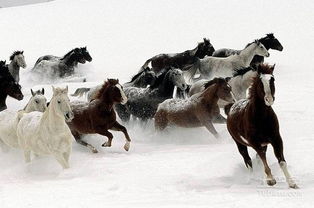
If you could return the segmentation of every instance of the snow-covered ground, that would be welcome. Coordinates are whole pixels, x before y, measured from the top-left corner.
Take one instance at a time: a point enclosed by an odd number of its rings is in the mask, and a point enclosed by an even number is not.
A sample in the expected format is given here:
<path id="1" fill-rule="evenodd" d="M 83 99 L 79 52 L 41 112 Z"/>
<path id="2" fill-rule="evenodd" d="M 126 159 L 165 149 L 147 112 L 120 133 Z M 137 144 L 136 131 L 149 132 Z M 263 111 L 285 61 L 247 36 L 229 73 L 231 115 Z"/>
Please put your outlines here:
<path id="1" fill-rule="evenodd" d="M 53 1 L 51 0 L 0 0 L 0 8 L 9 7 L 25 5 L 38 3 L 42 3 L 50 1 Z"/>
<path id="2" fill-rule="evenodd" d="M 73 83 L 62 80 L 56 85 L 61 86 L 68 84 L 72 93 L 77 87 L 93 85 L 108 77 L 118 78 L 123 82 L 128 81 L 144 62 L 148 58 L 162 52 L 179 52 L 193 48 L 204 37 L 208 37 L 216 49 L 227 47 L 241 49 L 249 42 L 273 31 L 284 47 L 283 52 L 270 51 L 271 56 L 265 60 L 270 63 L 276 63 L 275 75 L 276 79 L 276 98 L 274 108 L 279 118 L 284 145 L 285 156 L 291 173 L 301 188 L 296 191 L 288 188 L 271 148 L 268 152 L 268 161 L 278 183 L 272 188 L 264 183 L 263 167 L 254 160 L 254 171 L 251 176 L 245 167 L 242 158 L 227 131 L 225 125 L 216 125 L 222 139 L 217 140 L 203 128 L 193 129 L 171 129 L 163 133 L 156 133 L 151 122 L 144 127 L 137 123 L 127 125 L 132 141 L 130 152 L 123 151 L 124 138 L 121 133 L 114 133 L 113 148 L 101 148 L 104 138 L 95 134 L 85 137 L 101 151 L 97 154 L 92 154 L 85 148 L 74 142 L 69 169 L 64 171 L 52 157 L 35 158 L 31 164 L 25 165 L 22 153 L 18 150 L 13 150 L 7 153 L 0 153 L 0 207 L 6 207 L 166 207 L 312 207 L 314 188 L 314 155 L 313 100 L 314 89 L 313 66 L 314 32 L 313 22 L 314 16 L 314 2 L 310 0 L 306 1 L 261 1 L 255 0 L 233 1 L 196 1 L 136 0 L 132 1 L 102 0 L 57 0 L 48 3 L 0 9 L 0 59 L 7 59 L 14 50 L 23 50 L 28 64 L 27 69 L 22 71 L 21 82 L 25 96 L 23 101 L 7 99 L 8 109 L 21 109 L 30 98 L 30 87 L 37 89 L 44 87 L 50 100 L 51 94 L 51 84 L 32 79 L 29 71 L 39 56 L 49 54 L 62 55 L 75 47 L 87 46 L 93 58 L 93 62 L 78 66 L 78 73 L 87 77 L 88 83 Z M 256 154 L 250 150 L 251 156 Z"/>

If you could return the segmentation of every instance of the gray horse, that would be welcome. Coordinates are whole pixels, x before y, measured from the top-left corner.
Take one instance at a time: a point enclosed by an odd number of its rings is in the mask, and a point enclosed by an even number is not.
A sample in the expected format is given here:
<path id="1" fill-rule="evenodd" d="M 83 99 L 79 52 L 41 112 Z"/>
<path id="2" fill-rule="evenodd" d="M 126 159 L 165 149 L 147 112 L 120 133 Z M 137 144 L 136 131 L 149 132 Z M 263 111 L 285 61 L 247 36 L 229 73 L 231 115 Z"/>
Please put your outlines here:
<path id="1" fill-rule="evenodd" d="M 19 83 L 20 79 L 19 73 L 20 69 L 20 67 L 25 68 L 26 68 L 27 64 L 26 66 L 25 58 L 23 54 L 24 51 L 15 51 L 10 57 L 10 61 L 11 61 L 8 65 L 9 72 L 10 72 L 16 82 Z"/>

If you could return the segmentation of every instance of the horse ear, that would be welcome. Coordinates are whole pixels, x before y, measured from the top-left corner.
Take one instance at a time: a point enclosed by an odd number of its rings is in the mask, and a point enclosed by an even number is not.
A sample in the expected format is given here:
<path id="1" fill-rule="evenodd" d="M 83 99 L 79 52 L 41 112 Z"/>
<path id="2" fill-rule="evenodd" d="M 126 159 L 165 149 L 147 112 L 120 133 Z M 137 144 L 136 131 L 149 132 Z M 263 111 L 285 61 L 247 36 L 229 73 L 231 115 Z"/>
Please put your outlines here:
<path id="1" fill-rule="evenodd" d="M 44 95 L 44 91 L 45 92 L 43 87 L 41 93 L 43 95 Z"/>
<path id="2" fill-rule="evenodd" d="M 25 51 L 21 51 L 21 54 L 25 53 L 23 52 Z"/>
<path id="3" fill-rule="evenodd" d="M 31 93 L 33 97 L 35 94 L 31 88 Z"/>
<path id="4" fill-rule="evenodd" d="M 198 49 L 198 48 L 195 49 L 189 52 L 190 54 L 190 56 L 195 56 Z"/>

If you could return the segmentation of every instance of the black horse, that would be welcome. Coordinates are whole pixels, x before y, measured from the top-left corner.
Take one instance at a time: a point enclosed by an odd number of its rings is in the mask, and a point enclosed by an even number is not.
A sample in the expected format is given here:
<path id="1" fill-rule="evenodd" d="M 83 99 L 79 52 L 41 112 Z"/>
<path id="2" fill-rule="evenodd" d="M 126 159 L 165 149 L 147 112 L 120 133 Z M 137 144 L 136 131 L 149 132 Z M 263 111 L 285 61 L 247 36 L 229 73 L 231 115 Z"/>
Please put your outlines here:
<path id="1" fill-rule="evenodd" d="M 121 120 L 125 121 L 129 121 L 131 115 L 139 118 L 144 121 L 153 117 L 157 110 L 158 104 L 162 102 L 167 99 L 172 98 L 175 86 L 183 90 L 187 88 L 184 79 L 182 75 L 182 71 L 178 69 L 171 69 L 169 70 L 163 70 L 161 74 L 157 78 L 154 84 L 148 88 L 144 88 L 130 87 L 124 88 L 125 93 L 128 98 L 128 102 L 124 105 L 120 104 L 116 105 L 116 110 Z"/>
<path id="2" fill-rule="evenodd" d="M 171 54 L 160 54 L 153 57 L 147 60 L 141 68 L 141 70 L 143 70 L 147 68 L 149 64 L 150 62 L 151 64 L 152 70 L 157 73 L 164 69 L 177 68 L 183 70 L 187 65 L 191 65 L 192 64 L 199 59 L 200 59 L 204 58 L 207 54 L 207 56 L 211 56 L 215 50 L 211 43 L 210 43 L 209 39 L 204 38 L 202 43 L 198 43 L 197 47 L 191 50 L 187 50 L 181 53 Z"/>
<path id="3" fill-rule="evenodd" d="M 267 50 L 272 49 L 280 51 L 284 50 L 283 49 L 283 47 L 279 41 L 273 34 L 274 33 L 269 33 L 264 37 L 259 39 L 259 43 L 260 42 L 264 45 Z M 219 49 L 215 51 L 212 55 L 214 57 L 227 57 L 234 54 L 238 54 L 242 51 L 240 50 L 239 50 L 223 48 L 224 49 Z M 256 68 L 257 66 L 258 65 L 264 62 L 264 58 L 265 57 L 256 55 L 251 62 L 250 65 Z M 246 47 L 250 45 L 252 43 L 249 43 Z"/>
<path id="4" fill-rule="evenodd" d="M 6 103 L 6 99 L 8 95 L 18 100 L 22 100 L 24 96 L 23 95 L 21 91 L 21 86 L 17 83 L 15 81 L 9 70 L 7 65 L 5 65 L 5 61 L 0 61 L 0 111 L 2 111 L 6 109 L 7 108 Z"/>
<path id="5" fill-rule="evenodd" d="M 60 77 L 70 76 L 70 75 L 74 74 L 74 68 L 77 67 L 78 63 L 85 64 L 87 59 L 87 61 L 91 61 L 92 59 L 85 46 L 84 48 L 77 48 L 73 49 L 66 54 L 62 57 L 59 57 L 51 55 L 42 56 L 37 60 L 33 69 L 33 71 L 41 73 L 45 72 L 44 73 L 52 75 L 52 76 L 57 75 Z"/>

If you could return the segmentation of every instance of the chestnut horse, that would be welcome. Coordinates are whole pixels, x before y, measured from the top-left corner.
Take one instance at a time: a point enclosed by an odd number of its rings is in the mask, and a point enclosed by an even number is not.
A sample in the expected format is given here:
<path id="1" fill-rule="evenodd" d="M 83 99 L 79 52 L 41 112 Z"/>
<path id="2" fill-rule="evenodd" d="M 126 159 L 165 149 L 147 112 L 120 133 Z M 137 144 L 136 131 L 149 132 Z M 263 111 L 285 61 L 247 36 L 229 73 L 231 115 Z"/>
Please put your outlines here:
<path id="1" fill-rule="evenodd" d="M 287 182 L 291 188 L 297 188 L 296 184 L 291 177 L 287 169 L 287 165 L 284 158 L 283 149 L 283 144 L 279 129 L 279 123 L 276 115 L 271 106 L 274 101 L 275 87 L 274 82 L 275 80 L 273 74 L 274 66 L 271 66 L 264 64 L 258 66 L 258 71 L 259 75 L 255 78 L 249 90 L 249 94 L 248 98 L 237 101 L 231 108 L 227 118 L 227 127 L 229 132 L 237 145 L 239 151 L 243 158 L 247 168 L 252 169 L 252 162 L 247 150 L 247 146 L 252 147 L 257 152 L 263 163 L 267 177 L 267 184 L 271 186 L 277 184 L 266 161 L 266 155 L 267 145 L 271 144 L 274 150 L 275 155 L 284 174 Z"/>
<path id="2" fill-rule="evenodd" d="M 231 93 L 231 88 L 228 84 L 225 79 L 221 78 L 216 78 L 212 80 L 205 83 L 205 90 L 202 92 L 196 94 L 189 98 L 185 100 L 181 99 L 169 99 L 160 104 L 157 111 L 155 115 L 155 128 L 159 130 L 163 130 L 170 124 L 175 124 L 175 125 L 187 128 L 192 128 L 204 126 L 216 137 L 218 137 L 218 134 L 214 127 L 212 122 L 220 116 L 219 108 L 217 103 L 219 98 L 228 102 L 234 102 L 233 97 Z"/>
<path id="3" fill-rule="evenodd" d="M 114 110 L 114 105 L 118 103 L 125 104 L 127 101 L 127 97 L 126 97 L 118 80 L 112 79 L 108 79 L 103 85 L 99 91 L 95 99 L 90 102 L 82 102 L 78 101 L 74 102 L 71 102 L 71 107 L 73 111 L 74 115 L 74 119 L 68 123 L 72 133 L 78 143 L 87 147 L 91 149 L 94 154 L 98 152 L 96 148 L 81 139 L 82 134 L 92 134 L 97 133 L 102 135 L 108 137 L 108 141 L 101 146 L 110 147 L 112 142 L 113 136 L 108 130 L 122 131 L 126 138 L 126 143 L 123 148 L 128 152 L 130 145 L 130 138 L 125 127 L 119 124 L 116 120 L 116 114 Z"/>

